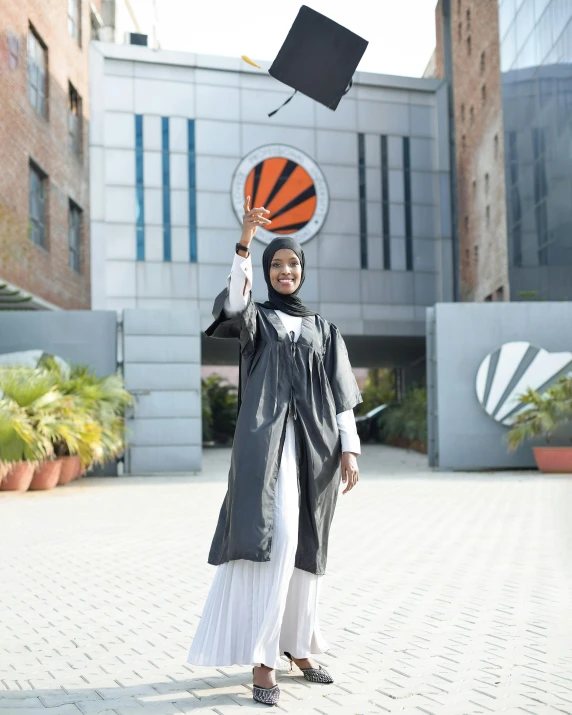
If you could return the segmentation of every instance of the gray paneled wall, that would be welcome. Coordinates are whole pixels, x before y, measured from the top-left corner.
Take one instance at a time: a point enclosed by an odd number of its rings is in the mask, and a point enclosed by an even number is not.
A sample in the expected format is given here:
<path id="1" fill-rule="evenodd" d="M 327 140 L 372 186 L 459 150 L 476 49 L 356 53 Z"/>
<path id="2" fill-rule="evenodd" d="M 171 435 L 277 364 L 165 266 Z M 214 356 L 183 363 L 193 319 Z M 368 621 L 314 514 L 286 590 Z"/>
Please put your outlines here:
<path id="1" fill-rule="evenodd" d="M 202 447 L 200 356 L 200 330 L 198 310 L 146 310 L 130 309 L 123 312 L 123 341 L 124 373 L 127 387 L 137 400 L 127 428 L 131 431 L 129 452 L 126 456 L 126 468 L 129 473 L 175 473 L 200 471 Z"/>
<path id="2" fill-rule="evenodd" d="M 37 349 L 59 356 L 71 363 L 90 366 L 101 377 L 115 372 L 117 368 L 117 343 L 116 312 L 110 311 L 0 311 L 0 354 Z"/>
<path id="3" fill-rule="evenodd" d="M 508 429 L 489 416 L 477 399 L 476 386 L 477 371 L 485 357 L 506 343 L 520 341 L 528 342 L 551 353 L 572 352 L 572 302 L 498 302 L 494 303 L 473 303 L 439 304 L 428 310 L 427 364 L 428 368 L 430 464 L 445 469 L 489 469 L 534 467 L 534 460 L 530 444 L 523 445 L 515 453 L 509 453 L 505 439 Z"/>

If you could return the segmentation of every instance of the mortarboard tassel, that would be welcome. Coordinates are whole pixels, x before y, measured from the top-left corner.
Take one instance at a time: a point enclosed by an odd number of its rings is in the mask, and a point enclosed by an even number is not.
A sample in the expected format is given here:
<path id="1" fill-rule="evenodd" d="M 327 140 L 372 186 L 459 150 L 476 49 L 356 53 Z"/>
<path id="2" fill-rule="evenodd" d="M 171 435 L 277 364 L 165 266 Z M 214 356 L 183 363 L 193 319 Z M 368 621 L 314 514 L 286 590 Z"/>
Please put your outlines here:
<path id="1" fill-rule="evenodd" d="M 297 92 L 299 90 L 295 90 L 293 94 L 282 104 L 276 109 L 268 114 L 268 117 L 272 117 L 274 115 L 282 108 L 291 101 Z"/>
<path id="2" fill-rule="evenodd" d="M 297 92 L 299 90 L 296 90 L 285 102 L 276 109 L 270 113 L 269 112 L 268 117 L 272 117 L 274 115 L 282 108 L 291 101 Z M 348 93 L 351 88 L 353 84 L 353 79 L 350 79 L 349 83 L 342 96 L 344 96 Z"/>

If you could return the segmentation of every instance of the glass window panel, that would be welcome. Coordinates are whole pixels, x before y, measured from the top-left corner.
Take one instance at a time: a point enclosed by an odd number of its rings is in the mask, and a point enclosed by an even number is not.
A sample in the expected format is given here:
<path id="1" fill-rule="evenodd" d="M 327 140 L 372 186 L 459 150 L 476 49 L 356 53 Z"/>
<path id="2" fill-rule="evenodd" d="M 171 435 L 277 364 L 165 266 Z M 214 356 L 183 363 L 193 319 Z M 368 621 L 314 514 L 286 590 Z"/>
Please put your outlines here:
<path id="1" fill-rule="evenodd" d="M 550 4 L 551 0 L 535 0 L 534 2 L 535 20 L 537 23 L 544 13 L 548 5 Z"/>
<path id="2" fill-rule="evenodd" d="M 81 152 L 81 98 L 71 83 L 69 85 L 68 110 L 68 144 L 71 151 L 79 156 Z"/>
<path id="3" fill-rule="evenodd" d="M 68 28 L 69 34 L 80 44 L 80 23 L 81 9 L 80 0 L 68 0 Z"/>
<path id="4" fill-rule="evenodd" d="M 530 0 L 526 0 L 523 4 L 518 13 L 516 19 L 516 24 L 517 46 L 519 51 L 521 51 L 529 36 L 533 28 L 534 22 L 534 10 L 532 2 Z"/>
<path id="5" fill-rule="evenodd" d="M 34 166 L 30 163 L 29 174 L 29 231 L 30 239 L 35 243 L 45 248 L 46 246 L 45 223 L 45 200 L 46 184 L 47 178 Z"/>
<path id="6" fill-rule="evenodd" d="M 511 69 L 516 58 L 516 29 L 514 23 L 509 29 L 502 41 L 501 50 L 501 71 L 505 72 Z"/>
<path id="7" fill-rule="evenodd" d="M 499 8 L 499 36 L 503 38 L 509 27 L 514 20 L 516 12 L 515 5 L 515 0 L 505 0 Z"/>
<path id="8" fill-rule="evenodd" d="M 69 212 L 69 267 L 73 270 L 79 273 L 81 269 L 81 210 L 74 203 L 70 201 Z"/>
<path id="9" fill-rule="evenodd" d="M 566 63 L 572 63 L 572 17 L 562 34 L 560 40 L 562 47 L 562 61 Z"/>
<path id="10" fill-rule="evenodd" d="M 46 51 L 34 33 L 30 30 L 28 33 L 27 43 L 28 65 L 28 94 L 30 102 L 40 114 L 45 118 L 47 109 L 46 102 L 46 67 L 47 63 L 46 56 Z"/>

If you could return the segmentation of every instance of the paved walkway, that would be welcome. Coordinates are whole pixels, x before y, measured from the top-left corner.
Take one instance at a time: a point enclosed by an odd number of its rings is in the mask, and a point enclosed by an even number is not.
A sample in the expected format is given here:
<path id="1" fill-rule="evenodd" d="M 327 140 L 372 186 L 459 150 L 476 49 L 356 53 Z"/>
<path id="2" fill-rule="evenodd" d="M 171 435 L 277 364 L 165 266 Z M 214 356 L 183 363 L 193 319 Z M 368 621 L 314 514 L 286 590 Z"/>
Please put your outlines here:
<path id="1" fill-rule="evenodd" d="M 362 480 L 354 491 L 340 499 L 332 536 L 329 570 L 323 585 L 322 623 L 332 649 L 319 659 L 337 678 L 332 686 L 309 685 L 296 673 L 280 672 L 281 711 L 317 715 L 385 713 L 456 715 L 499 713 L 572 713 L 572 478 L 509 473 L 472 475 L 431 473 L 422 456 L 391 448 L 367 447 L 361 460 Z M 214 570 L 206 564 L 206 554 L 225 487 L 229 450 L 217 450 L 207 453 L 204 477 L 85 479 L 49 493 L 0 494 L 0 713 L 68 715 L 165 715 L 187 713 L 228 715 L 264 710 L 252 704 L 249 668 L 202 668 L 186 666 L 186 655 Z"/>

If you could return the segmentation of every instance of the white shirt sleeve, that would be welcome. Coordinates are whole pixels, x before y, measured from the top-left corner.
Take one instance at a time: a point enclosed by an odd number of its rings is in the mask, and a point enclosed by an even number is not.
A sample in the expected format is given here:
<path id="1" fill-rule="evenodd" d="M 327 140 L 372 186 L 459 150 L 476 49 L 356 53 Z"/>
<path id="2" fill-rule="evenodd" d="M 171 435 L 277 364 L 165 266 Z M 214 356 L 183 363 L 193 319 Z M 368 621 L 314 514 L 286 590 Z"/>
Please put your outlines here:
<path id="1" fill-rule="evenodd" d="M 361 454 L 361 445 L 357 430 L 354 413 L 352 409 L 350 409 L 336 415 L 337 422 L 341 437 L 343 452 L 352 452 L 356 454 Z"/>
<path id="2" fill-rule="evenodd" d="M 248 303 L 249 293 L 252 288 L 252 269 L 251 254 L 245 258 L 236 253 L 230 273 L 227 279 L 228 295 L 224 303 L 224 310 L 227 315 L 239 313 L 243 311 Z"/>

